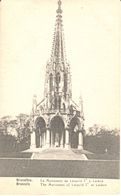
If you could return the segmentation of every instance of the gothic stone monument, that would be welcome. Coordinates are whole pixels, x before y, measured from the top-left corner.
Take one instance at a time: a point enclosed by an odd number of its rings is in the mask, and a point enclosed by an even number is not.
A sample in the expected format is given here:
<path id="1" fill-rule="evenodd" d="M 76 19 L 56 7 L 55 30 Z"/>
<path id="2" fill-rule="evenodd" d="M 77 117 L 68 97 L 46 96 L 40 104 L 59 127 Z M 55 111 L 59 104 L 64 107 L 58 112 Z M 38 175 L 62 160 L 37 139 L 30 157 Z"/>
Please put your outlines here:
<path id="1" fill-rule="evenodd" d="M 44 99 L 37 104 L 36 97 L 34 95 L 33 102 L 33 106 L 31 116 L 31 144 L 30 149 L 38 148 L 74 148 L 83 149 L 83 145 L 84 123 L 83 105 L 82 100 L 79 107 L 72 99 L 71 79 L 70 66 L 66 58 L 64 41 L 64 37 L 62 19 L 62 14 L 61 1 L 59 0 L 58 3 L 58 7 L 57 11 L 55 29 L 52 47 L 52 50 L 50 59 L 46 66 L 44 94 Z"/>

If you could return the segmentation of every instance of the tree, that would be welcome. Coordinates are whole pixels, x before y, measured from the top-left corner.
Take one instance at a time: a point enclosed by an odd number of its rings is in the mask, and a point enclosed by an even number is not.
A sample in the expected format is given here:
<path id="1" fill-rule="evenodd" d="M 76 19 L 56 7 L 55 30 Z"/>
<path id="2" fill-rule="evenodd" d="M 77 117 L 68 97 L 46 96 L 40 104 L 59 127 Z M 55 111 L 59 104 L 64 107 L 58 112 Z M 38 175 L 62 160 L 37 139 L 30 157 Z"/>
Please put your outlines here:
<path id="1" fill-rule="evenodd" d="M 10 151 L 19 151 L 23 150 L 27 148 L 29 148 L 30 144 L 30 132 L 29 125 L 30 121 L 29 120 L 29 116 L 25 114 L 19 114 L 18 116 L 13 118 L 9 116 L 4 116 L 6 117 L 1 118 L 0 123 L 0 150 L 5 152 Z"/>
<path id="2" fill-rule="evenodd" d="M 120 141 L 119 136 L 119 131 L 118 129 L 114 129 L 112 130 L 105 126 L 101 126 L 95 125 L 94 126 L 89 128 L 88 134 L 86 135 L 84 144 L 86 149 L 93 152 L 98 153 L 106 153 L 104 152 L 111 153 L 117 153 L 115 154 L 119 153 L 119 145 Z"/>

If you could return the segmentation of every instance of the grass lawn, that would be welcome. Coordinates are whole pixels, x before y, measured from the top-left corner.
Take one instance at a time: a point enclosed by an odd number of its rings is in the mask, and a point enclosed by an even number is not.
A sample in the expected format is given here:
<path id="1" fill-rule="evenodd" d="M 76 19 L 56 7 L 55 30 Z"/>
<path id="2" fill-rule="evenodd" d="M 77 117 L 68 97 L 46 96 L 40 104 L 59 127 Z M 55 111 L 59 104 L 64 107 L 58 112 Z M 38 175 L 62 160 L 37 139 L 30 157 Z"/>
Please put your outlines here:
<path id="1" fill-rule="evenodd" d="M 4 159 L 0 159 L 0 177 L 61 177 L 82 178 L 97 178 L 114 179 L 118 179 L 119 177 L 119 161 L 117 160 L 90 160 L 86 161 L 72 160 L 74 161 L 66 160 L 68 161 L 62 160 L 37 160 L 14 158 L 15 159 L 8 158 L 10 159 L 2 158 Z"/>

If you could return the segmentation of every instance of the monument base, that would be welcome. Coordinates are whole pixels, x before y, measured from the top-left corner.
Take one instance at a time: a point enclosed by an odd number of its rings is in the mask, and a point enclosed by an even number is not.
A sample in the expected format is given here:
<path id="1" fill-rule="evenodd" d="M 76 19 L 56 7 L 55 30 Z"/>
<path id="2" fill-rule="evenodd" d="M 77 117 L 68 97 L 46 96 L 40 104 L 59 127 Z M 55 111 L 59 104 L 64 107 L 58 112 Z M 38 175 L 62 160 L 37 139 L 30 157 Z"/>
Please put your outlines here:
<path id="1" fill-rule="evenodd" d="M 27 153 L 31 152 L 32 154 L 31 159 L 44 160 L 88 160 L 86 155 L 85 154 L 83 150 L 81 151 L 77 149 L 76 148 L 76 152 L 73 151 L 73 149 L 69 148 L 68 149 L 64 148 L 51 148 L 47 149 L 46 147 L 46 149 L 40 148 L 37 148 L 33 149 L 29 149 L 23 152 L 29 152 Z"/>

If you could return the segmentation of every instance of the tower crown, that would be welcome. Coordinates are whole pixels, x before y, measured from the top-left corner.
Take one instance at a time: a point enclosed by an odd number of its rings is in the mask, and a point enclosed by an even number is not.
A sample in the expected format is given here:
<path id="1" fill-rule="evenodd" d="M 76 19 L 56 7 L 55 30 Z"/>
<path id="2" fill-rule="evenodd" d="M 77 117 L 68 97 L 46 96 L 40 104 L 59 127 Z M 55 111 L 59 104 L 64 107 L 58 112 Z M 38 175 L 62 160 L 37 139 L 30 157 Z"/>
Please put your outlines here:
<path id="1" fill-rule="evenodd" d="M 62 4 L 61 0 L 59 0 L 58 3 L 58 8 L 56 12 L 61 14 L 62 13 L 61 4 Z"/>
<path id="2" fill-rule="evenodd" d="M 50 61 L 48 63 L 46 69 L 45 89 L 45 97 L 47 97 L 49 108 L 51 108 L 59 111 L 63 109 L 64 112 L 66 107 L 66 106 L 70 99 L 72 95 L 71 90 L 71 82 L 70 67 L 66 60 L 65 46 L 64 39 L 63 27 L 62 20 L 62 7 L 61 9 L 62 4 L 61 0 L 58 0 L 58 7 L 56 11 L 56 19 L 54 35 L 53 40 L 51 55 Z"/>
<path id="3" fill-rule="evenodd" d="M 61 7 L 62 3 L 61 0 L 59 0 L 58 3 L 58 9 L 56 11 L 57 15 L 56 16 L 56 21 L 54 34 L 53 41 L 51 56 L 51 62 L 53 62 L 57 64 L 56 67 L 60 65 L 59 64 L 63 63 L 63 67 L 64 66 L 65 66 L 64 64 L 66 64 L 66 54 L 65 50 L 64 35 L 63 31 L 62 16 L 62 12 L 63 12 Z"/>

